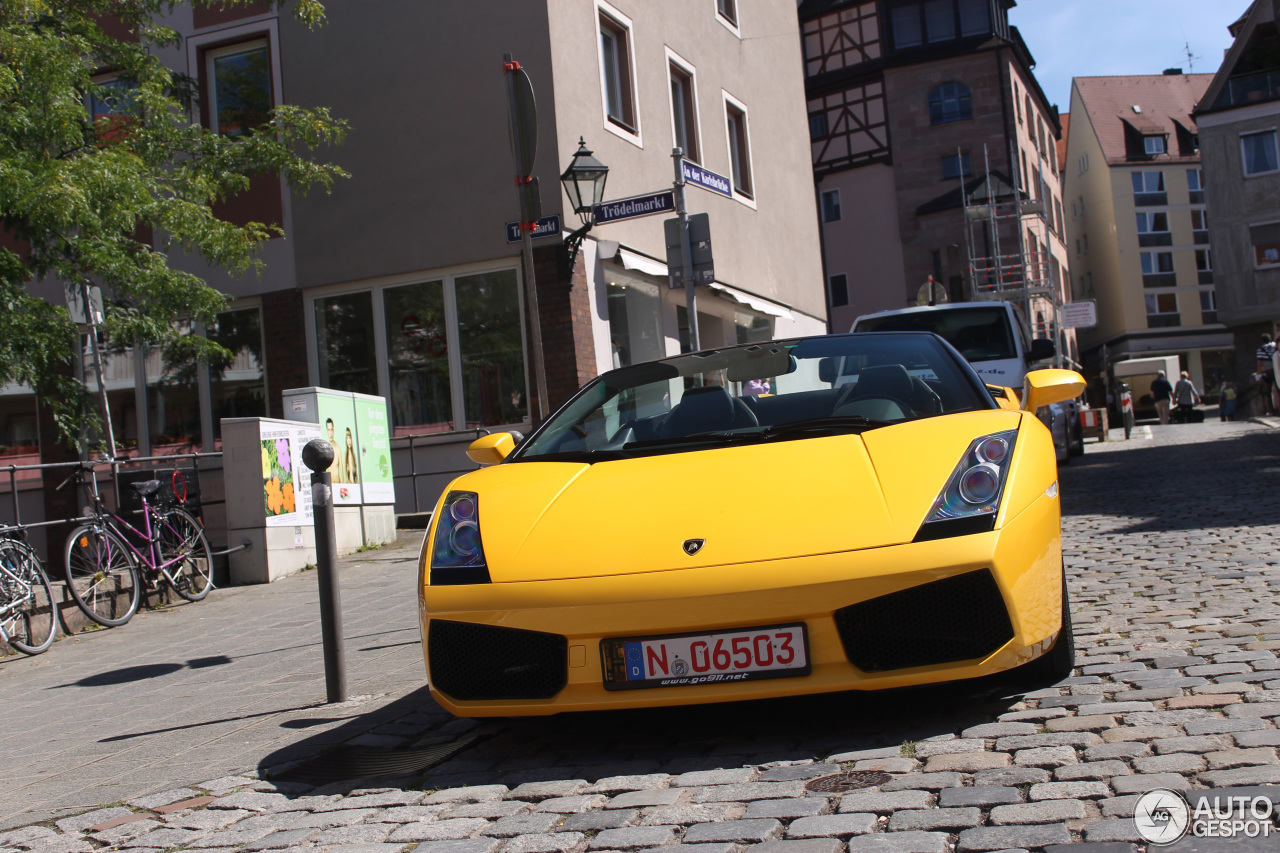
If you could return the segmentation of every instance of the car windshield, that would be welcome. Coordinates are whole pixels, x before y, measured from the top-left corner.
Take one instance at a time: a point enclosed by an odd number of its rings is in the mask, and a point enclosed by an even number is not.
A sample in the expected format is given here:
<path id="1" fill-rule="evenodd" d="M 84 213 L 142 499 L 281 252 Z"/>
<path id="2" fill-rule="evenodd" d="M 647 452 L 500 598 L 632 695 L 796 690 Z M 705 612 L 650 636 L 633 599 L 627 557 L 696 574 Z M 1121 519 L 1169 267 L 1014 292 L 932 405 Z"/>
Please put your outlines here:
<path id="1" fill-rule="evenodd" d="M 798 439 L 873 429 L 927 417 L 995 407 L 977 377 L 943 342 L 929 333 L 835 335 L 748 345 L 690 354 L 625 367 L 602 375 L 530 437 L 511 457 L 511 461 L 585 460 L 589 461 L 705 449 L 722 445 Z"/>
<path id="2" fill-rule="evenodd" d="M 938 308 L 865 318 L 858 323 L 857 332 L 887 331 L 926 331 L 938 334 L 959 351 L 969 362 L 1012 359 L 1018 357 L 1007 311 L 999 306 L 978 308 Z"/>

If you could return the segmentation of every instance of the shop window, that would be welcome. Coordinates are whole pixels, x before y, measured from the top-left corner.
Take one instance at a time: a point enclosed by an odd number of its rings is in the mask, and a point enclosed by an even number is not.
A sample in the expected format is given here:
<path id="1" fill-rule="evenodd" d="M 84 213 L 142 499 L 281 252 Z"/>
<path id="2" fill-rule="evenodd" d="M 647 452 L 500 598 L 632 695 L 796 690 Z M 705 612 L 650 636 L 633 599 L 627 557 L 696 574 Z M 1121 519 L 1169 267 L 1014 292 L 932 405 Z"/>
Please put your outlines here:
<path id="1" fill-rule="evenodd" d="M 939 124 L 972 119 L 973 115 L 972 109 L 971 90 L 967 85 L 957 82 L 945 82 L 934 88 L 928 96 L 931 124 L 935 125 Z"/>
<path id="2" fill-rule="evenodd" d="M 372 294 L 367 292 L 315 299 L 315 308 L 319 383 L 322 387 L 368 394 L 378 394 L 373 323 Z"/>
<path id="3" fill-rule="evenodd" d="M 523 336 L 517 277 L 513 269 L 498 272 L 458 277 L 455 283 L 459 347 L 460 351 L 466 428 L 518 423 L 527 418 L 528 404 L 525 383 Z"/>
<path id="4" fill-rule="evenodd" d="M 607 268 L 608 281 L 607 292 L 612 364 L 614 368 L 658 359 L 666 356 L 663 330 L 660 289 L 658 285 L 623 274 L 612 268 Z"/>
<path id="5" fill-rule="evenodd" d="M 221 437 L 221 418 L 266 417 L 268 412 L 263 364 L 262 309 L 254 307 L 220 313 L 207 330 L 207 336 L 230 351 L 231 355 L 226 363 L 221 365 L 210 365 L 211 398 L 215 439 Z"/>
<path id="6" fill-rule="evenodd" d="M 1241 135 L 1241 145 L 1244 176 L 1252 176 L 1266 174 L 1280 171 L 1280 158 L 1277 151 L 1277 139 L 1275 130 Z"/>
<path id="7" fill-rule="evenodd" d="M 633 134 L 637 132 L 631 62 L 630 24 L 600 9 L 598 20 L 602 71 L 602 82 L 606 117 L 612 123 Z"/>
<path id="8" fill-rule="evenodd" d="M 438 432 L 454 430 L 452 387 L 449 363 L 449 337 L 444 302 L 444 281 L 438 280 L 387 288 L 382 292 L 383 300 L 392 418 L 395 425 L 414 425 L 418 432 Z"/>
<path id="9" fill-rule="evenodd" d="M 770 318 L 742 312 L 735 312 L 736 343 L 743 344 L 765 342 L 774 339 Z"/>

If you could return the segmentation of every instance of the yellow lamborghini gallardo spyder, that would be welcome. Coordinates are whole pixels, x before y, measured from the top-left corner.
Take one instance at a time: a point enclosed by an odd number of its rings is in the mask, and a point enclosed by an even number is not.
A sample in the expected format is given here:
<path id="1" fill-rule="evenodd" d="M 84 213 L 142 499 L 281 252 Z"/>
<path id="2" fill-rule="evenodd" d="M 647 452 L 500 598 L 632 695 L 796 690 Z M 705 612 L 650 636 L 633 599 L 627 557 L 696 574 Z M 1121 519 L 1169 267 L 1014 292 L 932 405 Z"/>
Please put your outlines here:
<path id="1" fill-rule="evenodd" d="M 420 623 L 429 684 L 439 704 L 459 716 L 551 714 L 564 711 L 702 703 L 847 690 L 868 690 L 962 679 L 1023 667 L 1039 678 L 1069 675 L 1074 653 L 1062 564 L 1057 474 L 1052 437 L 1034 411 L 1082 393 L 1083 378 L 1067 370 L 1032 370 L 1019 390 L 986 386 L 951 345 L 929 332 L 828 335 L 702 351 L 614 369 L 591 382 L 522 441 L 508 432 L 484 436 L 467 451 L 483 468 L 457 478 L 445 489 L 425 538 L 420 568 Z"/>

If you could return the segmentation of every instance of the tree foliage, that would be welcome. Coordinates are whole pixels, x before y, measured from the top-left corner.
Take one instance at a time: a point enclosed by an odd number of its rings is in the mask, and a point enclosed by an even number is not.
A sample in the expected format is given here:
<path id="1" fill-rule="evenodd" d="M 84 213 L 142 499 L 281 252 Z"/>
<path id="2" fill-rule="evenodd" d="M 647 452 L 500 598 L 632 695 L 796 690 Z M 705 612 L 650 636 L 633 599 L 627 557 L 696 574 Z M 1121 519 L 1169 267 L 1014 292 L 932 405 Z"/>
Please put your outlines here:
<path id="1" fill-rule="evenodd" d="M 0 223 L 7 237 L 0 246 L 0 383 L 27 382 L 52 409 L 63 436 L 73 441 L 83 438 L 95 417 L 70 369 L 77 352 L 77 331 L 66 308 L 33 294 L 34 281 L 100 284 L 106 298 L 105 336 L 122 347 L 139 340 L 163 348 L 170 364 L 208 358 L 216 367 L 232 355 L 212 340 L 189 333 L 191 321 L 212 321 L 226 299 L 198 276 L 170 265 L 169 251 L 191 254 L 237 274 L 260 271 L 257 248 L 282 233 L 276 224 L 228 222 L 215 215 L 215 204 L 246 190 L 254 174 L 279 174 L 297 190 L 328 189 L 343 170 L 315 159 L 315 148 L 341 142 L 347 125 L 323 110 L 286 105 L 236 113 L 246 132 L 224 135 L 202 126 L 195 83 L 162 64 L 155 50 L 180 44 L 180 34 L 163 24 L 163 16 L 179 4 L 165 0 L 3 0 L 0 4 Z M 294 17 L 311 28 L 323 24 L 323 6 L 316 0 L 294 0 Z M 122 40 L 110 36 L 122 22 L 137 39 Z M 248 0 L 196 0 L 205 5 L 239 5 Z M 110 109 L 95 119 L 88 106 L 96 101 Z"/>

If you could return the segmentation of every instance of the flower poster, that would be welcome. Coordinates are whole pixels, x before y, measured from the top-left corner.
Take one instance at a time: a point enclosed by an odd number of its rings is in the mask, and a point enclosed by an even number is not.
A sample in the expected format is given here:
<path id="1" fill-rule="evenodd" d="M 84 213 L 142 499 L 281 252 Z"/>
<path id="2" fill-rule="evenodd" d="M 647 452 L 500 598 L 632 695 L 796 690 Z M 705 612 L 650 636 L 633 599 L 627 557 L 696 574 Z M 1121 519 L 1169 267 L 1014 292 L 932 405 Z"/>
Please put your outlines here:
<path id="1" fill-rule="evenodd" d="M 261 499 L 266 526 L 310 526 L 313 522 L 310 488 L 310 473 L 302 461 L 302 450 L 308 441 L 319 436 L 319 429 L 314 425 L 261 419 L 260 424 L 259 443 L 262 483 Z"/>

